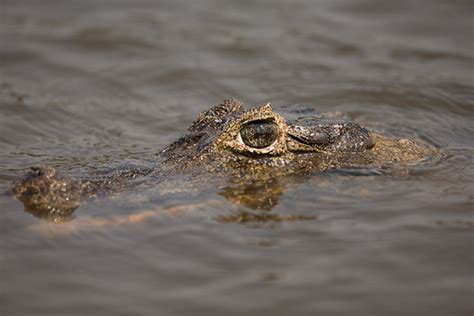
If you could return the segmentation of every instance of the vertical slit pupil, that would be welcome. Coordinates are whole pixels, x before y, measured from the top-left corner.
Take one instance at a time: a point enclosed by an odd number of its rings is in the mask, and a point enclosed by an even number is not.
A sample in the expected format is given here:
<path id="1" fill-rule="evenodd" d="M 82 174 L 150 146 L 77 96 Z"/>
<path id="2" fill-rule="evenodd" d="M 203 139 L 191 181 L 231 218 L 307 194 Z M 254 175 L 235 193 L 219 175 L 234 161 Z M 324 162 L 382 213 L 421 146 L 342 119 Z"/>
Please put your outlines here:
<path id="1" fill-rule="evenodd" d="M 272 121 L 266 121 L 262 120 L 260 121 L 256 121 L 250 122 L 246 124 L 242 127 L 240 131 L 240 135 L 244 144 L 250 147 L 259 149 L 268 147 L 274 143 L 277 139 L 279 134 L 279 130 L 277 125 Z"/>

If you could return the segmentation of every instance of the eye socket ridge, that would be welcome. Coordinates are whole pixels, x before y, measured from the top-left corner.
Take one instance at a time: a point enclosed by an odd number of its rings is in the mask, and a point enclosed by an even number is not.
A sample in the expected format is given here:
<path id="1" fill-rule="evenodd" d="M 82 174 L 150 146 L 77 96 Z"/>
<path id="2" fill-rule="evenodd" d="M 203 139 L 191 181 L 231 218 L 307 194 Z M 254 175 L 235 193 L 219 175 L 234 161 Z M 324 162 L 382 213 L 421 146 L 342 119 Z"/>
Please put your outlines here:
<path id="1" fill-rule="evenodd" d="M 276 143 L 278 139 L 280 133 L 278 125 L 271 118 L 266 120 L 257 120 L 245 123 L 241 128 L 237 136 L 237 140 L 247 146 L 256 149 L 264 149 L 269 147 Z"/>

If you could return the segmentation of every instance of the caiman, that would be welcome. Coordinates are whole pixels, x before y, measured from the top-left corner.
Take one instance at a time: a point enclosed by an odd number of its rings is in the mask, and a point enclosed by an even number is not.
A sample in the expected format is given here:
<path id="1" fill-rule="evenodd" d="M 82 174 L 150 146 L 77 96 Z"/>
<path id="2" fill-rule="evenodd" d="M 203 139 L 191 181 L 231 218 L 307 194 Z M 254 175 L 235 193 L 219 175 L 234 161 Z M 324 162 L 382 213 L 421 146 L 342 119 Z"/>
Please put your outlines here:
<path id="1" fill-rule="evenodd" d="M 24 205 L 26 210 L 45 218 L 55 218 L 69 215 L 81 204 L 92 198 L 108 196 L 126 191 L 153 188 L 159 193 L 182 191 L 198 191 L 212 188 L 232 201 L 244 204 L 252 208 L 269 208 L 267 191 L 276 191 L 271 187 L 278 179 L 322 172 L 329 169 L 341 169 L 364 168 L 411 164 L 433 155 L 434 151 L 432 147 L 413 140 L 392 138 L 373 133 L 356 123 L 333 114 L 321 114 L 308 107 L 284 112 L 275 112 L 269 102 L 246 110 L 241 101 L 230 99 L 199 114 L 183 136 L 162 150 L 152 159 L 127 161 L 121 164 L 99 169 L 87 168 L 64 174 L 49 166 L 35 166 L 23 173 L 14 183 L 11 191 Z"/>

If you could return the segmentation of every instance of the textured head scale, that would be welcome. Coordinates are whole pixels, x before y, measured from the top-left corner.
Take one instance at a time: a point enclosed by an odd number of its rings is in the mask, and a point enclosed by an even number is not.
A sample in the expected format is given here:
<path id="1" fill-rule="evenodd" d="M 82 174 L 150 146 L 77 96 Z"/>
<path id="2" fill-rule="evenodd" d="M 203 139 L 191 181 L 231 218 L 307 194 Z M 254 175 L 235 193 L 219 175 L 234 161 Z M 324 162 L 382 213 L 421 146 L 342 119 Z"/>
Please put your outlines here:
<path id="1" fill-rule="evenodd" d="M 197 132 L 205 130 L 214 129 L 218 127 L 223 126 L 228 117 L 234 114 L 238 114 L 244 111 L 243 103 L 241 101 L 234 99 L 225 100 L 220 104 L 212 107 L 208 110 L 199 114 L 188 129 L 189 133 Z"/>

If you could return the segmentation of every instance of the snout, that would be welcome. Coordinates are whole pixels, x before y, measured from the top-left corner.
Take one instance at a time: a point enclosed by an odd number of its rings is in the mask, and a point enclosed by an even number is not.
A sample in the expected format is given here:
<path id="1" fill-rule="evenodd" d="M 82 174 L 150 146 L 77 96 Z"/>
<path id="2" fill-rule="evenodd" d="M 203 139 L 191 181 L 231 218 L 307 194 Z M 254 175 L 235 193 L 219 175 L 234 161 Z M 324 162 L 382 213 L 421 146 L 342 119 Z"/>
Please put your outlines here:
<path id="1" fill-rule="evenodd" d="M 29 169 L 16 180 L 12 186 L 11 192 L 16 198 L 22 202 L 27 210 L 31 212 L 37 211 L 54 213 L 73 210 L 79 206 L 80 202 L 77 185 L 72 181 L 61 176 L 54 168 L 45 166 L 37 166 Z"/>

